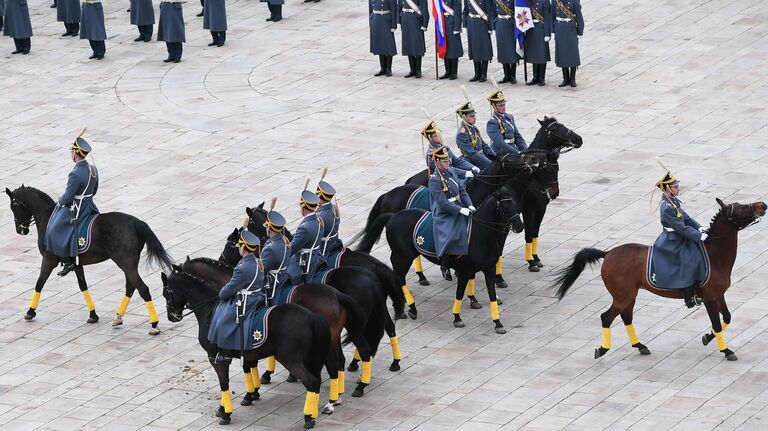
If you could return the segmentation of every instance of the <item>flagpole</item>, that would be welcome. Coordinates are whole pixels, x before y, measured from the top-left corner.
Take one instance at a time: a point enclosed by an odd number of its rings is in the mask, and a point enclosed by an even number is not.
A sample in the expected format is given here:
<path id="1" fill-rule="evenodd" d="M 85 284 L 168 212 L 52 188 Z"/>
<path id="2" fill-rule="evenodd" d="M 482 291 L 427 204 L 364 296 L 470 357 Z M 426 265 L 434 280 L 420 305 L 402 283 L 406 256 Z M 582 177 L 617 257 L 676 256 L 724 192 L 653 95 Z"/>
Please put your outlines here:
<path id="1" fill-rule="evenodd" d="M 528 81 L 527 67 L 527 63 L 525 57 L 526 56 L 523 56 L 524 74 L 524 78 L 526 85 Z M 524 48 L 525 50 L 525 38 L 523 41 L 523 52 L 525 53 Z"/>
<path id="2" fill-rule="evenodd" d="M 435 34 L 435 79 L 439 81 L 438 63 L 438 59 L 439 55 L 438 50 L 438 33 L 437 22 L 435 22 L 434 30 Z"/>

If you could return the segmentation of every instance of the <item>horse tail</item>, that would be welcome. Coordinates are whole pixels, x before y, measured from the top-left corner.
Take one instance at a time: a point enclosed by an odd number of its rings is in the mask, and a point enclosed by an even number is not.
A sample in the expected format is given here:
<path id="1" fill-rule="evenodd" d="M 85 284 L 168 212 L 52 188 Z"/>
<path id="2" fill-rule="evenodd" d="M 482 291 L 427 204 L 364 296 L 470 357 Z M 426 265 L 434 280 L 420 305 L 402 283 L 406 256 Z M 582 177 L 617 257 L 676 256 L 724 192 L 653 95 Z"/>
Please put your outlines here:
<path id="1" fill-rule="evenodd" d="M 575 282 L 585 268 L 587 264 L 593 265 L 606 256 L 608 252 L 593 248 L 584 248 L 576 254 L 572 263 L 567 267 L 561 270 L 557 273 L 557 277 L 553 283 L 552 288 L 557 288 L 557 295 L 559 300 L 562 300 L 566 293 Z"/>
<path id="2" fill-rule="evenodd" d="M 378 279 L 387 295 L 392 301 L 393 308 L 395 312 L 395 316 L 399 316 L 404 313 L 405 303 L 405 296 L 401 286 L 393 270 L 384 264 L 377 261 L 375 272 Z"/>
<path id="3" fill-rule="evenodd" d="M 319 370 L 325 362 L 330 346 L 330 331 L 329 326 L 325 319 L 319 315 L 314 313 L 309 313 L 309 322 L 312 335 L 312 347 L 310 351 L 310 355 L 307 359 L 306 363 L 311 365 L 307 367 L 311 370 L 315 369 Z"/>
<path id="4" fill-rule="evenodd" d="M 369 224 L 367 224 L 365 229 L 361 232 L 362 238 L 356 250 L 361 252 L 370 253 L 373 247 L 378 241 L 384 228 L 394 213 L 386 213 L 378 216 Z"/>
<path id="5" fill-rule="evenodd" d="M 339 304 L 347 311 L 347 319 L 345 326 L 347 332 L 342 341 L 342 345 L 347 345 L 352 342 L 353 339 L 359 336 L 365 324 L 365 314 L 361 306 L 355 299 L 348 295 L 339 292 L 336 294 Z"/>
<path id="6" fill-rule="evenodd" d="M 377 200 L 369 213 L 364 230 L 355 234 L 350 240 L 346 242 L 348 246 L 350 246 L 355 243 L 358 242 L 363 235 L 373 224 L 377 218 L 381 213 L 382 204 L 385 194 L 382 194 Z"/>
<path id="7" fill-rule="evenodd" d="M 164 270 L 170 272 L 173 264 L 173 260 L 167 252 L 155 234 L 151 229 L 147 223 L 135 218 L 134 223 L 138 235 L 145 241 L 147 249 L 148 265 L 155 265 L 160 267 Z"/>

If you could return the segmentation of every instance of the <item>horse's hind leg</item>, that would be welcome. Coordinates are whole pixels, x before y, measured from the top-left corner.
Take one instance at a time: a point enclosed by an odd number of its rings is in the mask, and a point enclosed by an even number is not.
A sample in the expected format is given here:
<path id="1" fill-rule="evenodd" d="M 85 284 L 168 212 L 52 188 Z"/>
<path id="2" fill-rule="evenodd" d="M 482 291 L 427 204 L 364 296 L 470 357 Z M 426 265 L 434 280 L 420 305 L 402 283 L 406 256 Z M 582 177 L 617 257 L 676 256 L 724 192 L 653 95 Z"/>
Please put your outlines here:
<path id="1" fill-rule="evenodd" d="M 319 363 L 315 370 L 309 370 L 302 362 L 293 362 L 281 361 L 285 368 L 303 384 L 307 390 L 305 399 L 304 410 L 303 409 L 305 422 L 304 426 L 305 430 L 314 427 L 316 418 L 318 417 L 319 409 L 320 371 L 323 363 Z"/>
<path id="2" fill-rule="evenodd" d="M 641 355 L 648 355 L 652 352 L 644 345 L 640 343 L 632 323 L 633 319 L 633 309 L 635 304 L 635 300 L 633 299 L 630 305 L 627 306 L 620 314 L 626 330 L 628 335 L 631 346 L 638 349 Z"/>
<path id="3" fill-rule="evenodd" d="M 245 360 L 243 363 L 243 372 L 246 389 L 246 393 L 241 402 L 241 406 L 251 406 L 254 400 L 258 400 L 260 397 L 259 391 L 261 384 L 258 371 L 258 362 Z"/>
<path id="4" fill-rule="evenodd" d="M 29 308 L 23 319 L 29 321 L 33 320 L 36 316 L 36 310 L 38 307 L 42 289 L 53 270 L 57 264 L 56 258 L 47 253 L 43 255 L 40 272 L 35 286 Z"/>
<path id="5" fill-rule="evenodd" d="M 533 248 L 533 235 L 535 228 L 534 224 L 536 218 L 534 210 L 524 207 L 522 216 L 524 224 L 525 250 L 525 259 L 529 265 L 529 271 L 534 272 L 539 272 L 540 269 L 533 259 L 532 246 Z"/>
<path id="6" fill-rule="evenodd" d="M 705 301 L 704 304 L 711 322 L 717 345 L 718 350 L 724 354 L 727 360 L 734 361 L 738 359 L 734 352 L 727 347 L 723 334 L 723 327 L 720 320 L 720 313 L 721 305 L 719 300 L 714 301 Z"/>
<path id="7" fill-rule="evenodd" d="M 401 359 L 401 353 L 399 347 L 399 341 L 396 332 L 395 324 L 392 320 L 388 312 L 385 312 L 385 330 L 390 339 L 391 346 L 393 355 L 393 361 L 388 369 L 393 372 L 401 370 L 399 363 Z"/>
<path id="8" fill-rule="evenodd" d="M 158 326 L 159 319 L 155 307 L 149 288 L 143 281 L 139 275 L 137 269 L 134 268 L 125 273 L 130 284 L 139 291 L 140 297 L 144 300 L 150 321 L 151 326 L 149 332 L 150 335 L 157 335 L 161 332 Z"/>
<path id="9" fill-rule="evenodd" d="M 475 279 L 473 275 L 468 281 L 466 287 L 466 294 L 470 301 L 470 309 L 480 309 L 483 307 L 476 298 L 475 295 Z M 497 275 L 496 284 L 498 288 L 498 273 Z"/>
<path id="10" fill-rule="evenodd" d="M 398 280 L 401 284 L 404 295 L 409 308 L 407 313 L 410 318 L 414 320 L 417 318 L 417 310 L 415 305 L 415 301 L 411 292 L 407 285 L 406 278 L 411 262 L 405 258 L 398 256 L 393 252 L 390 260 L 392 264 L 393 271 L 394 271 Z"/>
<path id="11" fill-rule="evenodd" d="M 325 363 L 326 369 L 329 375 L 329 402 L 322 408 L 322 413 L 330 415 L 334 412 L 334 406 L 339 404 L 339 352 L 341 349 L 341 344 L 337 335 L 332 342 Z M 343 361 L 340 366 L 343 370 Z"/>
<path id="12" fill-rule="evenodd" d="M 531 256 L 535 265 L 540 268 L 544 266 L 540 259 L 538 255 L 538 249 L 539 231 L 541 227 L 546 211 L 546 203 L 541 208 L 537 209 L 535 213 L 535 218 L 533 224 L 533 229 L 531 243 Z"/>
<path id="13" fill-rule="evenodd" d="M 276 366 L 276 361 L 274 356 L 269 356 L 267 359 L 266 369 L 259 380 L 263 384 L 271 384 L 271 375 L 275 372 Z"/>
<path id="14" fill-rule="evenodd" d="M 418 256 L 414 259 L 413 264 L 415 272 L 419 279 L 419 285 L 425 286 L 429 286 L 430 283 L 423 273 L 422 261 L 421 256 Z"/>
<path id="15" fill-rule="evenodd" d="M 339 367 L 338 376 L 338 391 L 339 395 L 345 394 L 345 368 L 346 360 L 341 345 L 338 346 L 337 358 L 339 362 L 338 367 Z M 337 406 L 341 404 L 340 397 L 335 405 Z"/>
<path id="16" fill-rule="evenodd" d="M 723 318 L 721 323 L 721 327 L 723 332 L 730 323 L 731 321 L 731 314 L 728 308 L 723 295 L 719 300 L 720 306 L 720 312 Z M 702 341 L 705 346 L 710 342 L 716 338 L 713 330 L 702 336 Z"/>
<path id="17" fill-rule="evenodd" d="M 610 327 L 616 316 L 620 314 L 620 308 L 615 305 L 613 302 L 607 311 L 601 314 L 602 332 L 602 343 L 600 347 L 595 350 L 594 358 L 596 359 L 606 354 L 610 348 L 611 344 L 611 340 Z"/>
<path id="18" fill-rule="evenodd" d="M 231 423 L 231 416 L 233 409 L 231 394 L 229 387 L 229 362 L 225 363 L 214 363 L 214 359 L 209 357 L 209 361 L 212 365 L 217 375 L 220 384 L 221 396 L 220 406 L 215 416 L 220 418 L 219 425 L 225 425 Z"/>
<path id="19" fill-rule="evenodd" d="M 454 318 L 453 323 L 454 328 L 461 328 L 466 327 L 460 316 L 462 302 L 467 284 L 469 280 L 466 274 L 457 271 L 457 285 L 456 290 L 455 297 L 452 309 L 452 313 Z"/>
<path id="20" fill-rule="evenodd" d="M 112 322 L 112 326 L 115 327 L 119 326 L 123 324 L 123 317 L 127 311 L 127 308 L 131 300 L 131 298 L 135 290 L 135 286 L 131 282 L 128 276 L 125 272 L 126 285 L 125 283 L 125 293 L 116 312 L 116 315 Z"/>
<path id="21" fill-rule="evenodd" d="M 497 300 L 495 286 L 495 272 L 493 268 L 483 270 L 486 282 L 486 286 L 488 293 L 492 320 L 495 326 L 495 332 L 498 334 L 504 334 L 507 332 L 500 320 L 498 305 L 499 303 Z"/>
<path id="22" fill-rule="evenodd" d="M 75 268 L 75 272 L 77 279 L 79 288 L 82 293 L 84 299 L 89 313 L 89 318 L 87 319 L 87 323 L 94 323 L 98 322 L 99 318 L 95 310 L 95 305 L 88 290 L 87 282 L 85 278 L 84 271 L 82 265 L 77 265 Z"/>

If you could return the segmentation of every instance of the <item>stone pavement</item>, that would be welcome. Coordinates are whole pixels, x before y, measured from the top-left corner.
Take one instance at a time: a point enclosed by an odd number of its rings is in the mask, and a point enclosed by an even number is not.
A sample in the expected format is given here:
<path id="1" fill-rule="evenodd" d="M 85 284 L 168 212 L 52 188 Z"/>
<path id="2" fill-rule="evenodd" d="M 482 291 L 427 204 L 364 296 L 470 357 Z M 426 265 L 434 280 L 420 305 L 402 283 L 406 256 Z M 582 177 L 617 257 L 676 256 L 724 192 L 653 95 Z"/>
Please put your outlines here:
<path id="1" fill-rule="evenodd" d="M 544 272 L 529 274 L 522 260 L 522 238 L 509 236 L 504 273 L 511 286 L 502 292 L 501 318 L 510 333 L 494 335 L 486 299 L 482 310 L 463 309 L 466 329 L 453 329 L 450 314 L 454 285 L 439 280 L 439 270 L 427 264 L 432 286 L 422 288 L 409 279 L 420 309 L 418 321 L 398 321 L 403 371 L 388 372 L 391 350 L 384 344 L 374 365 L 373 383 L 362 400 L 343 396 L 344 405 L 318 422 L 317 430 L 495 430 L 674 429 L 765 430 L 768 423 L 768 295 L 765 291 L 767 224 L 760 223 L 744 231 L 728 297 L 734 318 L 725 335 L 741 360 L 727 363 L 713 344 L 703 348 L 699 337 L 710 328 L 705 311 L 640 292 L 634 326 L 654 354 L 642 357 L 629 347 L 621 323 L 614 322 L 614 348 L 599 361 L 591 358 L 600 341 L 599 315 L 611 303 L 596 270 L 586 271 L 564 301 L 557 303 L 548 287 L 553 273 L 583 246 L 607 248 L 626 242 L 651 243 L 659 231 L 657 215 L 648 205 L 653 183 L 663 174 L 653 158 L 661 155 L 683 182 L 686 208 L 703 223 L 716 211 L 714 196 L 744 202 L 765 200 L 768 44 L 768 4 L 762 1 L 641 2 L 596 0 L 584 3 L 586 24 L 578 89 L 558 89 L 560 72 L 550 64 L 547 87 L 504 86 L 511 110 L 529 141 L 543 115 L 554 115 L 584 137 L 584 147 L 561 157 L 561 197 L 550 205 L 541 237 Z M 127 1 L 105 3 L 109 39 L 104 61 L 90 61 L 87 42 L 63 37 L 48 0 L 30 0 L 34 33 L 31 56 L 10 55 L 12 40 L 0 39 L 0 149 L 0 177 L 4 186 L 32 185 L 58 197 L 70 166 L 65 147 L 84 125 L 103 179 L 96 202 L 102 211 L 123 211 L 147 220 L 173 256 L 218 256 L 227 234 L 242 221 L 244 207 L 278 196 L 278 205 L 294 227 L 299 214 L 295 203 L 305 178 L 317 179 L 324 164 L 339 193 L 345 238 L 361 228 L 374 199 L 423 167 L 418 131 L 424 122 L 421 106 L 430 110 L 449 137 L 454 124 L 453 110 L 462 100 L 459 83 L 467 86 L 484 122 L 490 84 L 467 84 L 472 65 L 462 61 L 459 81 L 435 81 L 433 57 L 425 58 L 425 79 L 405 81 L 406 59 L 397 56 L 392 79 L 373 78 L 379 62 L 368 53 L 367 6 L 361 1 L 288 2 L 283 23 L 265 23 L 266 6 L 254 1 L 228 1 L 230 31 L 224 48 L 208 48 L 196 0 L 185 4 L 188 41 L 181 64 L 166 65 L 164 43 L 132 43 L 137 31 L 128 24 Z M 40 265 L 35 236 L 16 236 L 8 205 L 1 206 L 0 217 L 0 430 L 114 429 L 218 429 L 213 413 L 218 403 L 218 384 L 196 341 L 196 322 L 167 323 L 157 270 L 144 270 L 160 311 L 162 335 L 149 337 L 145 308 L 135 299 L 120 329 L 108 325 L 124 290 L 121 272 L 110 262 L 85 269 L 102 322 L 85 324 L 87 315 L 74 277 L 49 280 L 34 322 L 22 321 Z M 301 429 L 302 387 L 284 382 L 285 372 L 281 370 L 254 407 L 236 407 L 230 429 Z M 232 373 L 236 405 L 244 391 L 240 372 Z M 387 262 L 387 247 L 382 243 L 374 253 Z"/>

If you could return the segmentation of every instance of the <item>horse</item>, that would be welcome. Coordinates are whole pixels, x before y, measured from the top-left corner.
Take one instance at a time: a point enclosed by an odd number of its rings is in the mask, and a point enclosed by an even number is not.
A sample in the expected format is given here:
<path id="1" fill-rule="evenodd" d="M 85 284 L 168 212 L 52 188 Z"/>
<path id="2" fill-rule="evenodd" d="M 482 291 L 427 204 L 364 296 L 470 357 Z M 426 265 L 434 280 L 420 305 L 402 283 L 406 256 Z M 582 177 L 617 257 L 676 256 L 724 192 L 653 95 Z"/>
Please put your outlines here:
<path id="1" fill-rule="evenodd" d="M 244 350 L 243 359 L 249 364 L 255 364 L 259 360 L 273 355 L 295 376 L 300 380 L 307 390 L 304 408 L 304 429 L 313 428 L 318 414 L 318 404 L 321 381 L 320 373 L 330 347 L 329 326 L 323 318 L 293 303 L 275 306 L 268 315 L 266 324 L 270 329 L 263 344 L 253 350 Z M 217 375 L 221 391 L 221 403 L 216 415 L 221 419 L 219 423 L 223 425 L 230 423 L 233 410 L 229 382 L 229 363 L 214 363 L 214 358 L 219 350 L 217 346 L 209 342 L 207 337 L 212 315 L 218 301 L 218 294 L 216 290 L 199 277 L 186 273 L 175 266 L 169 276 L 162 272 L 163 294 L 166 300 L 168 320 L 175 323 L 183 320 L 185 306 L 197 318 L 199 344 L 205 351 Z M 241 351 L 224 351 L 225 356 L 240 357 Z"/>
<path id="2" fill-rule="evenodd" d="M 559 166 L 557 162 L 560 154 L 581 147 L 583 143 L 582 137 L 561 123 L 554 117 L 545 116 L 543 120 L 538 120 L 540 126 L 530 146 L 523 154 L 536 158 L 537 162 L 533 164 L 536 168 L 530 177 L 517 176 L 510 179 L 509 185 L 515 192 L 516 198 L 521 207 L 523 220 L 525 225 L 525 258 L 529 265 L 529 271 L 538 273 L 543 265 L 538 255 L 538 242 L 539 230 L 549 202 L 559 196 L 558 172 Z M 428 174 L 426 169 L 408 179 L 405 184 L 416 184 L 426 186 L 428 182 Z M 497 288 L 501 272 L 501 261 L 497 269 Z"/>
<path id="3" fill-rule="evenodd" d="M 340 405 L 339 395 L 344 393 L 344 374 L 345 360 L 341 345 L 353 342 L 359 351 L 367 352 L 365 356 L 370 356 L 368 345 L 361 333 L 366 318 L 359 304 L 352 298 L 325 284 L 313 283 L 298 286 L 291 294 L 290 302 L 304 307 L 316 314 L 323 316 L 329 325 L 331 349 L 326 363 L 331 381 L 331 390 L 328 404 L 321 411 L 326 414 L 332 414 L 335 406 Z M 222 261 L 201 257 L 192 259 L 188 257 L 181 267 L 182 271 L 198 276 L 218 291 L 229 281 L 235 269 Z M 258 387 L 255 392 L 251 391 L 245 395 L 244 403 L 258 398 Z M 249 368 L 243 368 L 247 388 L 254 372 Z M 343 328 L 347 328 L 347 334 L 344 340 L 340 339 Z M 258 368 L 254 373 L 258 376 Z"/>
<path id="4" fill-rule="evenodd" d="M 137 289 L 146 306 L 151 326 L 148 334 L 155 335 L 160 333 L 158 326 L 158 318 L 150 291 L 137 272 L 142 250 L 146 244 L 148 263 L 156 265 L 168 270 L 174 262 L 147 223 L 133 216 L 118 212 L 102 213 L 93 221 L 91 244 L 88 250 L 80 254 L 75 269 L 78 284 L 89 312 L 88 323 L 96 323 L 99 319 L 86 282 L 83 266 L 102 262 L 111 258 L 124 273 L 126 282 L 125 293 L 112 324 L 114 326 L 123 325 L 122 317 L 125 313 L 133 293 Z M 42 290 L 51 273 L 60 261 L 59 257 L 47 251 L 45 245 L 45 235 L 48 223 L 57 203 L 47 194 L 35 188 L 23 185 L 13 191 L 6 188 L 6 193 L 10 199 L 10 207 L 13 213 L 16 231 L 18 235 L 28 235 L 32 224 L 36 224 L 38 237 L 38 249 L 42 257 L 42 263 L 29 308 L 23 318 L 28 322 L 35 318 Z"/>
<path id="5" fill-rule="evenodd" d="M 506 333 L 499 317 L 495 286 L 495 269 L 506 237 L 510 229 L 518 234 L 524 229 L 518 208 L 513 196 L 507 192 L 495 192 L 478 205 L 477 211 L 472 215 L 469 236 L 468 255 L 454 260 L 450 265 L 456 272 L 458 280 L 453 308 L 454 326 L 458 328 L 465 326 L 460 316 L 461 303 L 467 283 L 480 270 L 485 277 L 486 285 L 490 302 L 491 314 L 497 335 Z M 364 230 L 357 250 L 368 252 L 378 240 L 385 225 L 387 232 L 387 239 L 391 252 L 391 263 L 396 274 L 403 282 L 413 259 L 421 254 L 435 264 L 439 263 L 437 256 L 423 253 L 415 247 L 412 235 L 418 223 L 427 212 L 420 209 L 411 209 L 393 213 L 386 213 L 379 216 L 370 227 Z"/>
<path id="6" fill-rule="evenodd" d="M 572 263 L 561 271 L 552 288 L 557 289 L 557 297 L 561 301 L 588 264 L 592 265 L 604 258 L 601 274 L 605 286 L 612 298 L 612 305 L 601 315 L 602 331 L 602 345 L 595 350 L 594 359 L 604 356 L 610 348 L 610 326 L 617 315 L 621 316 L 632 347 L 637 348 L 642 356 L 650 354 L 650 350 L 639 341 L 632 323 L 634 304 L 640 288 L 662 297 L 682 299 L 684 294 L 680 289 L 661 289 L 651 286 L 647 279 L 647 266 L 649 247 L 645 245 L 630 243 L 605 251 L 586 247 L 576 254 Z M 730 277 L 736 256 L 739 231 L 757 222 L 766 212 L 766 205 L 763 201 L 747 204 L 732 203 L 728 204 L 717 198 L 720 209 L 711 221 L 708 237 L 704 244 L 710 263 L 710 275 L 705 284 L 697 289 L 704 304 L 712 325 L 712 331 L 701 337 L 705 346 L 713 339 L 717 340 L 718 350 L 724 354 L 727 360 L 734 361 L 738 359 L 734 352 L 727 347 L 723 332 L 732 319 L 724 296 L 731 283 Z M 719 314 L 723 314 L 721 323 Z"/>

